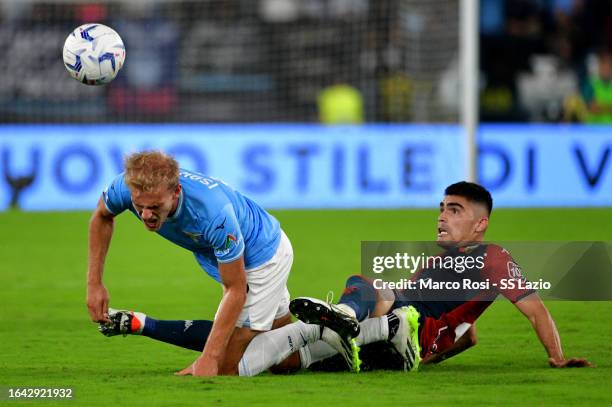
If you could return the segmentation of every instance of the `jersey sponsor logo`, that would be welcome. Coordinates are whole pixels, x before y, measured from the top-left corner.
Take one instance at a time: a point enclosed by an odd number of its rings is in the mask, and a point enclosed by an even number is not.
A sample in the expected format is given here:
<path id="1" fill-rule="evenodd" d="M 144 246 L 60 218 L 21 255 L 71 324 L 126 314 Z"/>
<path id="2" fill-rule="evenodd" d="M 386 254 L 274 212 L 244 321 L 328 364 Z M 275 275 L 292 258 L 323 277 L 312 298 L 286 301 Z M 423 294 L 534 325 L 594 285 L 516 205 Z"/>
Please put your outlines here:
<path id="1" fill-rule="evenodd" d="M 524 277 L 522 273 L 522 271 L 519 265 L 512 261 L 508 261 L 510 262 L 507 262 L 507 266 L 508 276 L 513 279 L 524 279 Z"/>

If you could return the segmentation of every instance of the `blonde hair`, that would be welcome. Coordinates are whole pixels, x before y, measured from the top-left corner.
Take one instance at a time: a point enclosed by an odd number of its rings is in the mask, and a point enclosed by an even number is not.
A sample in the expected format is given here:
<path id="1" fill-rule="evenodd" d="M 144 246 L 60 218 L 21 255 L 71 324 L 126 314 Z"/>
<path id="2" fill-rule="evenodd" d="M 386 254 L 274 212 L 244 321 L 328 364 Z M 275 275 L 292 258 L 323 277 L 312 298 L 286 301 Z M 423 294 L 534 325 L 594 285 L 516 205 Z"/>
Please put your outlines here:
<path id="1" fill-rule="evenodd" d="M 129 189 L 134 189 L 145 192 L 149 192 L 165 186 L 170 190 L 174 190 L 178 186 L 179 180 L 179 165 L 175 159 L 162 151 L 143 151 L 127 156 L 124 163 L 125 169 L 125 181 Z"/>

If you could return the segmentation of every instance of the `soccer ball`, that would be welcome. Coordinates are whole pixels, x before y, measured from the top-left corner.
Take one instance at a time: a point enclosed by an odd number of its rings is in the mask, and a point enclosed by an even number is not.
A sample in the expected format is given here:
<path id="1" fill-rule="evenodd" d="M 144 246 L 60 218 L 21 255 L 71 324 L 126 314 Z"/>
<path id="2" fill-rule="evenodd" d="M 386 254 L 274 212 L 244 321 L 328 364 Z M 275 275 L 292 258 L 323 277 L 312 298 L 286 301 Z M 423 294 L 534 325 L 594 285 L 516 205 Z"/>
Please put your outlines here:
<path id="1" fill-rule="evenodd" d="M 78 27 L 67 37 L 63 49 L 63 59 L 65 67 L 73 78 L 87 85 L 103 85 L 112 81 L 124 64 L 126 54 L 122 39 L 114 30 L 107 26 L 100 24 L 85 24 Z"/>

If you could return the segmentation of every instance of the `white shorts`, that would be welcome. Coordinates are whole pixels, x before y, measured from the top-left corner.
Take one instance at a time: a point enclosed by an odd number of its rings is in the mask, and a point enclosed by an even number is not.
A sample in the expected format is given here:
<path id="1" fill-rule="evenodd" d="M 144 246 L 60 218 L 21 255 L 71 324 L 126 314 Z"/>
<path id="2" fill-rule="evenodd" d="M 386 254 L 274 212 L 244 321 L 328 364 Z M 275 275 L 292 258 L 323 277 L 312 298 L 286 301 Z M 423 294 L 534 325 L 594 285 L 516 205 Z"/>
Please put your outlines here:
<path id="1" fill-rule="evenodd" d="M 246 327 L 259 331 L 267 331 L 271 329 L 273 321 L 288 314 L 290 297 L 287 287 L 287 283 L 293 260 L 293 252 L 291 244 L 285 233 L 281 229 L 281 237 L 279 245 L 273 257 L 267 262 L 255 268 L 246 269 L 248 290 L 246 301 L 235 327 Z"/>

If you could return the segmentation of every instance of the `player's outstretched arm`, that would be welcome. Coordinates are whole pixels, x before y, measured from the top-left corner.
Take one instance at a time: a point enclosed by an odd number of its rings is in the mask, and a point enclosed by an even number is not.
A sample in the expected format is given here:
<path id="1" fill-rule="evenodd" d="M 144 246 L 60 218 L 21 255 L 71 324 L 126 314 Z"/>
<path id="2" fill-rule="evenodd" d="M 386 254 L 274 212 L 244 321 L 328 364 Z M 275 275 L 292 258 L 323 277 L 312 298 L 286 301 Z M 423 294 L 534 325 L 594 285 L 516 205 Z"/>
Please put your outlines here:
<path id="1" fill-rule="evenodd" d="M 108 311 L 109 295 L 102 281 L 104 263 L 108 250 L 112 236 L 114 227 L 114 216 L 106 208 L 101 198 L 91 218 L 89 228 L 89 246 L 88 263 L 87 286 L 87 305 L 92 321 L 97 322 L 109 322 L 108 317 Z"/>
<path id="2" fill-rule="evenodd" d="M 442 352 L 429 356 L 423 359 L 422 364 L 428 364 L 439 363 L 460 353 L 466 350 L 471 347 L 475 346 L 477 342 L 477 337 L 475 325 L 471 325 L 469 329 L 451 346 Z"/>
<path id="3" fill-rule="evenodd" d="M 222 369 L 226 358 L 234 359 L 237 355 L 228 355 L 226 352 L 236 324 L 246 300 L 247 290 L 246 274 L 243 256 L 236 260 L 228 263 L 219 263 L 219 273 L 224 286 L 224 293 L 210 333 L 201 356 L 189 367 L 177 373 L 178 375 L 213 376 L 223 373 Z"/>
<path id="4" fill-rule="evenodd" d="M 530 321 L 539 339 L 547 351 L 549 359 L 549 365 L 552 367 L 586 367 L 593 365 L 585 359 L 577 358 L 565 359 L 563 353 L 560 338 L 555 323 L 543 302 L 538 295 L 534 293 L 515 303 L 515 305 Z"/>

